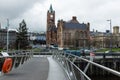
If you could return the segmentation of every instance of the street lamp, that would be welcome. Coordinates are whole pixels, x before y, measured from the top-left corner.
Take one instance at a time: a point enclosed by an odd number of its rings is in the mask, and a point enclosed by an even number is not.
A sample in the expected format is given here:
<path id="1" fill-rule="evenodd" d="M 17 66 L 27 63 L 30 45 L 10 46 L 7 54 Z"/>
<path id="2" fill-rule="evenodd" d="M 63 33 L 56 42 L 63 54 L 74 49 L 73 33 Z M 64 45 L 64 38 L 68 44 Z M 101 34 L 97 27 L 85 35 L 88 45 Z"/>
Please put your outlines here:
<path id="1" fill-rule="evenodd" d="M 7 52 L 8 54 L 9 42 L 9 19 L 7 19 Z"/>
<path id="2" fill-rule="evenodd" d="M 112 19 L 106 20 L 110 22 L 110 52 L 112 52 L 112 20 L 110 20 Z"/>

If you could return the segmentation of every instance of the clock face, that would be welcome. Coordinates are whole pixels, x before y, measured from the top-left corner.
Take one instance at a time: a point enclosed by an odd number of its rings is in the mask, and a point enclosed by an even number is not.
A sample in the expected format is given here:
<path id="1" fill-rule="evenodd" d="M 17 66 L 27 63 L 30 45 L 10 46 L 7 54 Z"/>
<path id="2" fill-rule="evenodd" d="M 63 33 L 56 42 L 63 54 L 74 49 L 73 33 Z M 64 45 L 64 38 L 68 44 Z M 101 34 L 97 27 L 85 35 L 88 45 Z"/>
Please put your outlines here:
<path id="1" fill-rule="evenodd" d="M 53 15 L 50 15 L 51 18 L 53 18 Z"/>

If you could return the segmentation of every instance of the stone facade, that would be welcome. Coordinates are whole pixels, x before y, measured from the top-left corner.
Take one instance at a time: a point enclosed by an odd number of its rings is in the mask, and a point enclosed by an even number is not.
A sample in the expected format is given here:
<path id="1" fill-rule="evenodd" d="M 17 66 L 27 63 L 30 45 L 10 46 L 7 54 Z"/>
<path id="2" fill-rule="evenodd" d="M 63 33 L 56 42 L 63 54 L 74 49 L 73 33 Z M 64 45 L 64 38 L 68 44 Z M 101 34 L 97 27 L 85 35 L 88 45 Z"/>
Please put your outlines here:
<path id="1" fill-rule="evenodd" d="M 57 29 L 55 25 L 55 12 L 52 7 L 52 6 L 51 4 L 50 8 L 47 13 L 47 25 L 46 38 L 46 42 L 47 46 L 53 45 L 57 44 Z"/>
<path id="2" fill-rule="evenodd" d="M 91 47 L 94 48 L 100 48 L 109 47 L 110 39 L 110 33 L 105 32 L 107 33 L 104 32 L 100 32 L 96 31 L 97 32 L 91 31 L 90 36 L 91 36 L 90 43 Z"/>
<path id="3" fill-rule="evenodd" d="M 119 26 L 114 26 L 113 28 L 113 32 L 110 36 L 110 33 L 108 29 L 106 32 L 100 32 L 96 31 L 95 33 L 95 31 L 91 32 L 91 40 L 90 41 L 91 47 L 98 48 L 110 48 L 110 46 L 114 48 L 116 48 L 120 47 L 120 37 Z"/>
<path id="4" fill-rule="evenodd" d="M 5 49 L 6 49 L 7 43 L 7 30 L 5 29 L 0 29 L 0 48 Z M 12 48 L 10 49 L 15 48 L 16 39 L 17 33 L 16 35 L 16 31 L 9 31 L 9 40 L 8 38 L 9 42 L 9 48 Z"/>
<path id="5" fill-rule="evenodd" d="M 89 29 L 90 25 L 88 22 L 87 24 L 83 23 L 79 23 L 76 17 L 74 15 L 72 19 L 73 20 L 68 21 L 68 22 L 61 20 L 58 21 L 57 28 L 57 42 L 59 47 L 64 48 L 71 48 L 69 47 L 77 48 L 81 48 L 85 47 L 86 48 L 87 47 L 88 49 L 89 45 L 89 38 L 90 40 Z"/>
<path id="6" fill-rule="evenodd" d="M 59 20 L 57 24 L 57 28 L 56 29 L 55 22 L 55 12 L 52 8 L 52 4 L 50 7 L 50 8 L 47 13 L 47 27 L 46 36 L 46 40 L 47 46 L 52 45 L 50 44 L 54 45 L 58 45 L 58 47 L 63 48 L 71 48 L 69 47 L 78 48 L 89 47 L 89 43 L 90 37 L 89 33 L 90 31 L 89 32 L 90 25 L 89 23 L 85 24 L 86 23 L 79 23 L 76 17 L 74 15 L 72 19 L 73 20 L 71 20 L 67 22 L 62 20 Z"/>
<path id="7" fill-rule="evenodd" d="M 119 26 L 114 26 L 113 29 L 112 39 L 112 43 L 113 45 L 111 46 L 115 47 L 119 47 L 120 49 L 120 37 Z"/>

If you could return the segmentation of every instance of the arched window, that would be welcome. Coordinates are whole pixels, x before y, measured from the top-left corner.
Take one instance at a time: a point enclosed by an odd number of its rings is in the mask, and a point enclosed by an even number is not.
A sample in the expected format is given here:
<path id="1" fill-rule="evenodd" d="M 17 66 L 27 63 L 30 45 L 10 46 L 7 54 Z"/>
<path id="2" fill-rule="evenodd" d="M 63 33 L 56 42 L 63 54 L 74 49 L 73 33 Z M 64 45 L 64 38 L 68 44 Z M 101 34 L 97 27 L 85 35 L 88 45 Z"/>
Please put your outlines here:
<path id="1" fill-rule="evenodd" d="M 80 35 L 80 37 L 83 38 L 84 34 L 81 30 Z"/>

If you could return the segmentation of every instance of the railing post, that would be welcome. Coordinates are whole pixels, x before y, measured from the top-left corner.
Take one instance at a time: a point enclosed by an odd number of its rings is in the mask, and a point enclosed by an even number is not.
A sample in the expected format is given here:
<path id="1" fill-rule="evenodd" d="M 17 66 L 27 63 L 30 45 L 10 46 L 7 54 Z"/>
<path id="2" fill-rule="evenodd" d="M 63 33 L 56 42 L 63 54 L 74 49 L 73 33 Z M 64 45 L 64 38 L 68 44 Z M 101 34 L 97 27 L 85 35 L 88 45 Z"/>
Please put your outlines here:
<path id="1" fill-rule="evenodd" d="M 72 64 L 70 64 L 72 72 L 74 77 L 73 76 L 74 80 L 77 80 L 74 69 Z"/>

